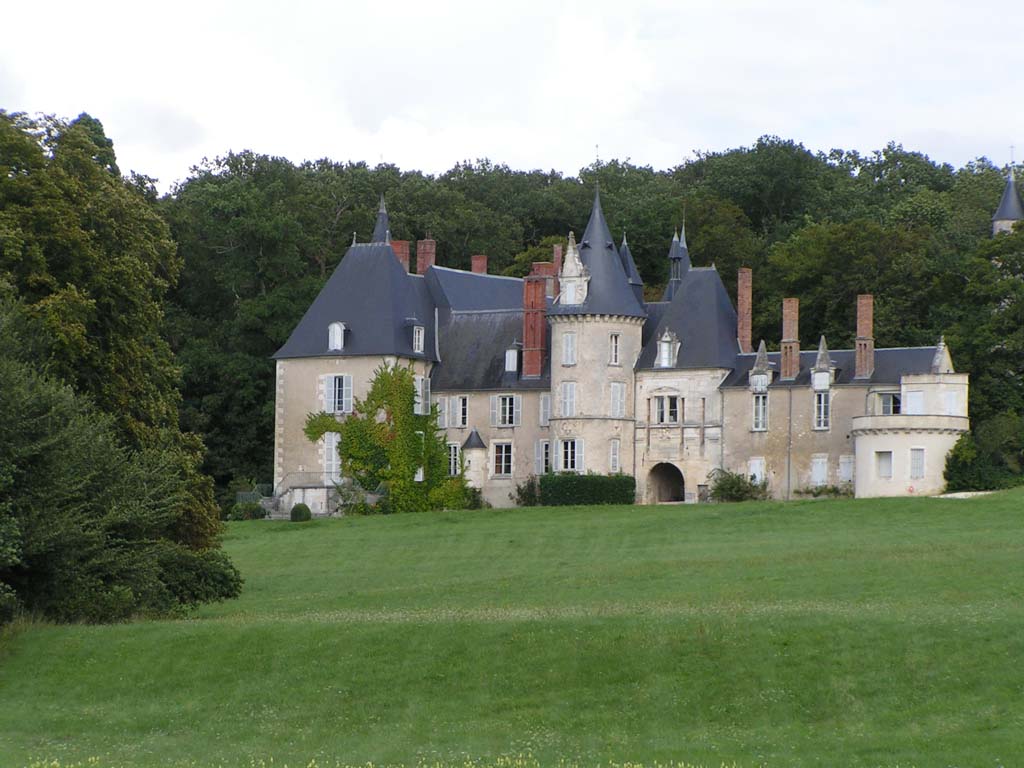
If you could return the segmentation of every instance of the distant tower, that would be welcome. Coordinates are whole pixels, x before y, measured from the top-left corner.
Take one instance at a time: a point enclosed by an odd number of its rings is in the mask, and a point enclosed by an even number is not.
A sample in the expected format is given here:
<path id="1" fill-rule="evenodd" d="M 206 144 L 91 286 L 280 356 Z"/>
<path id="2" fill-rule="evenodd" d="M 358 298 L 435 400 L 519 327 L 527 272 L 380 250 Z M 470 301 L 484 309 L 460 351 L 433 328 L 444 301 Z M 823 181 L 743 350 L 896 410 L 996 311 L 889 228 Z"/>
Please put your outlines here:
<path id="1" fill-rule="evenodd" d="M 684 225 L 680 233 L 676 233 L 673 238 L 668 255 L 670 266 L 670 276 L 662 298 L 664 302 L 671 301 L 676 291 L 681 284 L 684 275 L 691 267 Z"/>
<path id="2" fill-rule="evenodd" d="M 992 232 L 993 236 L 1001 232 L 1011 232 L 1015 223 L 1024 219 L 1024 208 L 1016 188 L 1014 172 L 1011 165 L 1004 191 L 998 208 L 992 218 Z"/>

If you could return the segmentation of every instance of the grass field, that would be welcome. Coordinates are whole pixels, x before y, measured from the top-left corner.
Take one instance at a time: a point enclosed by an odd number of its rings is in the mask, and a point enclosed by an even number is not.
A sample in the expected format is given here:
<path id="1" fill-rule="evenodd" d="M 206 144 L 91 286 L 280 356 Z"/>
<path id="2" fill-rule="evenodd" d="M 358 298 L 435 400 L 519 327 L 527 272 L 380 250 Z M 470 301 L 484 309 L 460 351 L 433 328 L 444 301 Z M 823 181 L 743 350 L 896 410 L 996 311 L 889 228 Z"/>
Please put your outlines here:
<path id="1" fill-rule="evenodd" d="M 44 757 L 65 764 L 97 757 L 101 766 L 242 765 L 273 758 L 275 765 L 462 762 L 528 754 L 536 764 L 681 763 L 748 766 L 1010 766 L 1024 764 L 1024 489 L 970 500 L 893 500 L 485 511 L 287 523 L 232 523 L 225 544 L 247 580 L 242 599 L 201 609 L 191 619 L 95 627 L 24 624 L 0 639 L 0 766 L 19 766 Z"/>

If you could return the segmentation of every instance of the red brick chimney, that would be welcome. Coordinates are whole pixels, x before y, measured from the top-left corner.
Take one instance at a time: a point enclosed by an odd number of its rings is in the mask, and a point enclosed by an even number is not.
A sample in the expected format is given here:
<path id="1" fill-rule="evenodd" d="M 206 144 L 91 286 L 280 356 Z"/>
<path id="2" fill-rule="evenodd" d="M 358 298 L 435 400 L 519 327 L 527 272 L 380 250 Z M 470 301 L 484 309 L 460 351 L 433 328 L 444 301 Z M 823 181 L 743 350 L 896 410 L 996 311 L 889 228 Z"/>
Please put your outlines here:
<path id="1" fill-rule="evenodd" d="M 741 353 L 753 353 L 752 340 L 752 272 L 750 268 L 741 267 L 738 271 L 737 286 L 737 337 Z"/>
<path id="2" fill-rule="evenodd" d="M 796 378 L 800 370 L 799 323 L 799 298 L 785 298 L 783 302 L 783 327 L 781 345 L 781 355 L 780 378 L 784 380 L 792 380 Z"/>
<path id="3" fill-rule="evenodd" d="M 873 375 L 874 369 L 873 307 L 873 294 L 863 294 L 857 296 L 857 335 L 855 345 L 855 378 L 869 378 Z"/>
<path id="4" fill-rule="evenodd" d="M 487 255 L 481 254 L 471 256 L 471 269 L 473 273 L 482 274 L 487 274 L 488 259 Z"/>
<path id="5" fill-rule="evenodd" d="M 395 254 L 406 272 L 408 273 L 410 268 L 410 242 L 406 240 L 391 240 L 390 243 Z"/>
<path id="6" fill-rule="evenodd" d="M 546 296 L 552 299 L 556 294 L 555 285 L 557 280 L 554 262 L 533 262 L 531 270 L 531 275 L 541 275 L 545 277 L 545 288 Z"/>
<path id="7" fill-rule="evenodd" d="M 563 251 L 563 246 L 559 244 L 553 246 L 554 280 L 554 291 L 556 296 L 560 291 L 560 285 L 559 281 L 562 267 Z"/>
<path id="8" fill-rule="evenodd" d="M 436 255 L 436 241 L 432 239 L 417 240 L 416 258 L 417 256 L 417 273 L 423 276 L 429 267 L 434 266 Z"/>
<path id="9" fill-rule="evenodd" d="M 546 286 L 548 279 L 542 264 L 536 263 L 527 277 L 523 281 L 523 359 L 522 377 L 527 378 L 539 378 L 541 374 L 546 340 Z"/>

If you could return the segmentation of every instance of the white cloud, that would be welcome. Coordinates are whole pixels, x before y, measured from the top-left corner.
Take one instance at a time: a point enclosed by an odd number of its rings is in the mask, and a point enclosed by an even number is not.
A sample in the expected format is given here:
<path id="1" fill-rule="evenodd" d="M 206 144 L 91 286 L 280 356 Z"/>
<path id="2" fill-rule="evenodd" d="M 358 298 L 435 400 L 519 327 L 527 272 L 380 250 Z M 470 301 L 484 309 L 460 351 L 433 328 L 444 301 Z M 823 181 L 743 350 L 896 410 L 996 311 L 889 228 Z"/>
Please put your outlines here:
<path id="1" fill-rule="evenodd" d="M 436 173 L 461 160 L 485 157 L 521 168 L 555 168 L 573 174 L 599 154 L 667 168 L 697 149 L 719 150 L 750 143 L 766 132 L 801 141 L 811 148 L 878 149 L 891 139 L 958 165 L 982 153 L 1004 163 L 1024 114 L 1013 94 L 1021 62 L 1013 36 L 999 33 L 1024 19 L 1022 12 L 1004 4 L 940 2 L 677 2 L 526 2 L 493 6 L 487 3 L 183 2 L 161 6 L 138 2 L 81 3 L 59 0 L 50 4 L 45 25 L 26 3 L 5 10 L 5 44 L 0 51 L 0 107 L 73 116 L 84 110 L 101 119 L 115 143 L 121 167 L 160 177 L 164 188 L 204 157 L 247 148 L 292 159 L 383 160 Z"/>

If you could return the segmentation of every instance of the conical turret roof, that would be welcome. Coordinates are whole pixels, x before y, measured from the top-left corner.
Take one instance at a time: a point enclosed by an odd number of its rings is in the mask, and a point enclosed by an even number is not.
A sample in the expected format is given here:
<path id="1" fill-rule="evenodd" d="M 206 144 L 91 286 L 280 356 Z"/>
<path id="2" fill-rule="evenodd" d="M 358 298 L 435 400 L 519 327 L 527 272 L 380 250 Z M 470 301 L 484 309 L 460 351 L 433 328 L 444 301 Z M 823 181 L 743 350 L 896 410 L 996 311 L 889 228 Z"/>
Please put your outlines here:
<path id="1" fill-rule="evenodd" d="M 598 314 L 645 317 L 646 312 L 634 292 L 621 256 L 615 246 L 601 206 L 599 191 L 595 191 L 591 215 L 583 235 L 579 242 L 579 256 L 589 275 L 586 301 L 581 304 L 557 304 L 551 309 L 552 314 L 570 315 L 575 314 Z"/>
<path id="2" fill-rule="evenodd" d="M 1011 168 L 999 206 L 993 217 L 993 221 L 1005 220 L 1014 221 L 1024 220 L 1024 206 L 1022 206 L 1021 200 L 1016 188 L 1014 173 Z"/>
<path id="3" fill-rule="evenodd" d="M 675 232 L 668 252 L 668 258 L 670 265 L 670 277 L 663 296 L 662 301 L 671 301 L 679 287 L 683 277 L 692 267 L 685 235 L 685 224 L 680 232 Z"/>
<path id="4" fill-rule="evenodd" d="M 831 363 L 829 351 L 826 342 L 825 336 L 821 335 L 815 363 L 814 370 L 821 371 L 828 371 L 831 367 Z"/>
<path id="5" fill-rule="evenodd" d="M 625 232 L 624 232 L 619 251 L 625 273 L 636 298 L 639 302 L 643 303 L 643 281 L 639 273 L 627 242 Z"/>
<path id="6" fill-rule="evenodd" d="M 376 243 L 390 242 L 390 224 L 383 193 L 380 195 L 380 201 L 374 230 L 371 238 L 371 242 Z"/>

